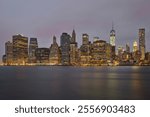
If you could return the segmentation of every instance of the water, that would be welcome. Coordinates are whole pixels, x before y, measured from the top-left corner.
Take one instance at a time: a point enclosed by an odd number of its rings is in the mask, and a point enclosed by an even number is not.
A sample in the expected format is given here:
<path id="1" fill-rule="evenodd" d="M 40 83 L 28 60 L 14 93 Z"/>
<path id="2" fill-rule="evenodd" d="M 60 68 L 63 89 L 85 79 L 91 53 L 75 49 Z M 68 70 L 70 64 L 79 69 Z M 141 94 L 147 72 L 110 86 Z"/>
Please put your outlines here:
<path id="1" fill-rule="evenodd" d="M 88 100 L 94 99 L 95 100 L 104 100 L 108 99 L 115 100 L 126 100 L 131 99 L 129 100 L 135 99 L 137 100 L 150 99 L 150 67 L 139 67 L 135 66 L 131 67 L 122 66 L 116 67 L 82 67 L 54 66 L 56 67 L 48 66 L 43 66 L 13 67 L 9 67 L 5 66 L 0 68 L 0 99 L 11 100 L 42 100 L 59 100 L 57 99 L 66 100 L 77 100 L 81 99 Z"/>

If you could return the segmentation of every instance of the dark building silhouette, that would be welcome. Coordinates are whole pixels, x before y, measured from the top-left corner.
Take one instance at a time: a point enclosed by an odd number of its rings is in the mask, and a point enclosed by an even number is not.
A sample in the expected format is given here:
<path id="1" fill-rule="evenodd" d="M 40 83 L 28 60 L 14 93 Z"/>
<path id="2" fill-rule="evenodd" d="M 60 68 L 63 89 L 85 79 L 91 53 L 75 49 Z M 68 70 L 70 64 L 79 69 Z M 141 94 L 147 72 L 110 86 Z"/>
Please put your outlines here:
<path id="1" fill-rule="evenodd" d="M 146 49 L 145 44 L 145 29 L 143 28 L 144 29 L 139 29 L 139 50 L 141 53 L 141 60 L 144 60 L 145 58 L 145 51 L 146 53 L 145 47 Z"/>
<path id="2" fill-rule="evenodd" d="M 12 65 L 13 63 L 13 44 L 9 41 L 5 43 L 5 49 L 6 61 L 7 66 L 8 65 Z"/>
<path id="3" fill-rule="evenodd" d="M 49 55 L 50 51 L 49 48 L 37 48 L 35 51 L 36 60 L 37 64 L 49 64 Z"/>
<path id="4" fill-rule="evenodd" d="M 75 30 L 73 30 L 71 39 L 70 48 L 70 64 L 72 65 L 76 65 L 78 62 L 78 49 L 76 39 L 76 35 Z"/>
<path id="5" fill-rule="evenodd" d="M 61 48 L 61 64 L 64 65 L 70 65 L 70 52 L 69 54 L 70 50 L 70 43 L 71 39 L 70 41 L 71 38 L 69 34 L 65 33 L 64 32 L 61 36 L 60 44 Z"/>
<path id="6" fill-rule="evenodd" d="M 53 40 L 53 44 L 51 44 L 50 48 L 50 52 L 49 59 L 50 65 L 59 65 L 61 61 L 60 55 L 61 53 L 60 54 L 60 49 L 56 41 L 56 37 L 54 35 Z"/>
<path id="7" fill-rule="evenodd" d="M 36 63 L 36 60 L 35 51 L 38 47 L 38 45 L 37 38 L 30 38 L 29 49 L 29 63 Z"/>

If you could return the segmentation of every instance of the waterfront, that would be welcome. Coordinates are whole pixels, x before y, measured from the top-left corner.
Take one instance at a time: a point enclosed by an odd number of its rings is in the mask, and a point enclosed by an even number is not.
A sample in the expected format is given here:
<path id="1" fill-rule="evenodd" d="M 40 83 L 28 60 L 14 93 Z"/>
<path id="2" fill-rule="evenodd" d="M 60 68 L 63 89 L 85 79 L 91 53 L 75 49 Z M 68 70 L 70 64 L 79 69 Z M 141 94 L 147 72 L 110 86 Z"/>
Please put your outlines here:
<path id="1" fill-rule="evenodd" d="M 46 100 L 53 99 L 51 100 L 58 99 L 66 100 L 79 99 L 85 99 L 83 100 L 96 99 L 101 100 L 110 99 L 114 100 L 115 99 L 132 99 L 150 99 L 150 67 L 134 66 L 126 66 L 104 67 L 86 67 L 52 66 L 0 66 L 0 99 L 19 100 L 36 100 L 34 99 L 42 100 L 40 99 Z"/>

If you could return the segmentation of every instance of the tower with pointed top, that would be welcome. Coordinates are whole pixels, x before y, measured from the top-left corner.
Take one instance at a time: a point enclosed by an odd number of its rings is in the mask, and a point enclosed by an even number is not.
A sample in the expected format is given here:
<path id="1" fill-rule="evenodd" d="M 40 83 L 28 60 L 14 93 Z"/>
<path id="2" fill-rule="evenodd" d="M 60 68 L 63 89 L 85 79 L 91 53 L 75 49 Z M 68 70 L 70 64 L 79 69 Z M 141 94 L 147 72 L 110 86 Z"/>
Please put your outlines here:
<path id="1" fill-rule="evenodd" d="M 112 30 L 110 32 L 110 44 L 113 46 L 117 45 L 115 44 L 116 38 L 114 27 L 113 23 L 112 26 Z"/>
<path id="2" fill-rule="evenodd" d="M 72 65 L 76 65 L 78 60 L 78 49 L 76 39 L 76 34 L 74 28 L 73 30 L 71 39 L 70 48 L 70 64 Z"/>
<path id="3" fill-rule="evenodd" d="M 110 44 L 112 47 L 112 58 L 114 61 L 115 57 L 116 53 L 115 55 L 116 52 L 116 48 L 115 50 L 116 46 L 115 48 L 116 44 L 115 42 L 116 40 L 116 31 L 115 33 L 113 22 L 112 24 L 112 30 L 110 32 Z"/>

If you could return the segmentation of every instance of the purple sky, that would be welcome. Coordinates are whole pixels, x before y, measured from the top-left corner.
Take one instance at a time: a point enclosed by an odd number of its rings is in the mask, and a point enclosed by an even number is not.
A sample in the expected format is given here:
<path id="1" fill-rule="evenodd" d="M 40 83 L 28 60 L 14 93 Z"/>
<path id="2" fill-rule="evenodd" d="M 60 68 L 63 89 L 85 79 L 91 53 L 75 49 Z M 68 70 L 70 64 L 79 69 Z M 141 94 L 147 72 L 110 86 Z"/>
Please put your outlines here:
<path id="1" fill-rule="evenodd" d="M 39 47 L 49 47 L 52 42 L 53 35 L 56 35 L 58 44 L 60 41 L 60 36 L 62 32 L 72 33 L 73 28 L 75 28 L 77 36 L 77 40 L 81 45 L 82 37 L 82 33 L 88 33 L 91 41 L 93 41 L 93 37 L 98 36 L 102 39 L 109 41 L 109 33 L 111 29 L 112 25 L 112 21 L 114 22 L 114 26 L 116 31 L 116 44 L 124 46 L 127 42 L 131 45 L 134 40 L 138 40 L 138 28 L 146 28 L 146 37 L 147 51 L 150 51 L 150 47 L 147 46 L 150 45 L 150 38 L 150 0 L 73 0 L 14 0 L 0 0 L 0 58 L 4 54 L 5 44 L 6 41 L 12 41 L 12 36 L 19 33 L 24 35 L 28 37 L 38 37 Z"/>

